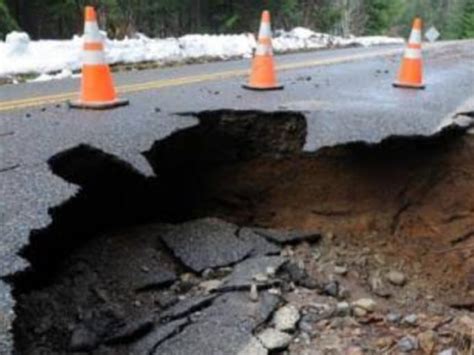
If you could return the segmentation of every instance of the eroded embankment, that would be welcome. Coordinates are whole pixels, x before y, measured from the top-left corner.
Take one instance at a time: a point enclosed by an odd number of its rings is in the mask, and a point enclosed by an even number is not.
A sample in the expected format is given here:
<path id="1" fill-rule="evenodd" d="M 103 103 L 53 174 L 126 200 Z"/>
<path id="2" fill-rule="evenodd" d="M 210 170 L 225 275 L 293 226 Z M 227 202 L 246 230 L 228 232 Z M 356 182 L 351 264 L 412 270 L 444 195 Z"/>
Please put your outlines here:
<path id="1" fill-rule="evenodd" d="M 174 144 L 172 139 L 156 145 L 149 156 L 159 157 L 159 172 L 164 180 L 168 179 L 168 193 L 179 201 L 194 203 L 185 219 L 213 215 L 245 225 L 262 225 L 267 227 L 317 230 L 342 236 L 356 248 L 373 246 L 400 263 L 413 266 L 422 283 L 428 285 L 431 292 L 451 304 L 473 307 L 474 273 L 473 253 L 474 247 L 474 138 L 460 129 L 449 129 L 433 137 L 391 138 L 378 145 L 355 144 L 323 149 L 315 154 L 303 153 L 268 157 L 262 156 L 231 164 L 209 165 L 203 170 L 199 143 L 187 147 L 196 155 L 161 154 Z M 193 201 L 186 198 L 197 194 Z M 174 157 L 169 161 L 165 156 Z"/>
<path id="2" fill-rule="evenodd" d="M 355 144 L 325 149 L 314 154 L 302 153 L 306 132 L 305 118 L 301 114 L 284 112 L 272 113 L 219 111 L 198 113 L 201 125 L 178 133 L 156 144 L 146 155 L 158 178 L 144 178 L 126 164 L 91 147 L 81 146 L 51 159 L 50 166 L 57 175 L 82 187 L 76 198 L 52 210 L 53 222 L 47 229 L 34 232 L 23 254 L 32 264 L 31 270 L 11 278 L 17 300 L 17 319 L 14 329 L 18 353 L 29 353 L 34 349 L 67 353 L 74 350 L 91 351 L 95 353 L 127 353 L 128 348 L 118 350 L 113 346 L 131 343 L 150 331 L 153 321 L 143 321 L 143 315 L 166 309 L 172 297 L 186 292 L 186 281 L 177 280 L 176 274 L 195 271 L 178 261 L 161 239 L 169 226 L 165 223 L 181 223 L 199 217 L 216 216 L 243 226 L 262 226 L 282 229 L 317 230 L 328 236 L 335 235 L 347 250 L 369 249 L 403 269 L 410 269 L 410 280 L 419 294 L 427 294 L 448 305 L 466 309 L 473 308 L 474 266 L 471 250 L 474 220 L 474 139 L 456 128 L 430 138 L 395 138 L 373 146 Z M 123 331 L 123 320 L 139 319 L 121 336 L 107 334 L 108 330 Z M 176 324 L 164 341 L 191 323 Z M 124 227 L 152 222 L 153 226 L 129 230 Z M 268 312 L 254 326 L 254 330 L 268 318 Z"/>

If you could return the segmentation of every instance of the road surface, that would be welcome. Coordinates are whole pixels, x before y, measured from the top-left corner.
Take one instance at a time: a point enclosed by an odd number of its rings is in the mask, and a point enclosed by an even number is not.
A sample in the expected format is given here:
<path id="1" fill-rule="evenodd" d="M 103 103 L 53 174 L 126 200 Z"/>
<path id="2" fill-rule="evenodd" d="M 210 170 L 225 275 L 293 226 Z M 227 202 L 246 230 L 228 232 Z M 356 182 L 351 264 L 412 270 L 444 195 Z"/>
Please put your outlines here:
<path id="1" fill-rule="evenodd" d="M 79 80 L 69 80 L 5 86 L 0 87 L 0 278 L 27 268 L 27 263 L 16 254 L 28 243 L 31 230 L 45 228 L 51 221 L 47 209 L 61 204 L 75 194 L 78 188 L 53 175 L 48 166 L 48 160 L 62 151 L 83 144 L 92 146 L 129 163 L 145 175 L 152 175 L 151 168 L 140 152 L 148 150 L 155 141 L 165 138 L 172 133 L 199 124 L 192 116 L 179 116 L 174 113 L 222 109 L 249 110 L 293 110 L 303 112 L 307 119 L 308 131 L 306 150 L 313 151 L 321 147 L 357 141 L 375 143 L 394 135 L 431 135 L 450 122 L 458 111 L 469 110 L 474 91 L 474 41 L 432 44 L 425 52 L 426 80 L 427 89 L 423 91 L 396 89 L 391 86 L 398 68 L 403 47 L 353 48 L 277 56 L 280 81 L 286 86 L 284 91 L 260 93 L 243 90 L 240 85 L 245 81 L 249 65 L 248 60 L 203 64 L 155 70 L 119 73 L 115 76 L 121 95 L 131 100 L 130 106 L 110 111 L 96 112 L 70 110 L 62 103 L 76 95 Z M 4 353 L 11 345 L 8 332 L 13 316 L 13 302 L 8 285 L 0 281 L 0 353 Z"/>

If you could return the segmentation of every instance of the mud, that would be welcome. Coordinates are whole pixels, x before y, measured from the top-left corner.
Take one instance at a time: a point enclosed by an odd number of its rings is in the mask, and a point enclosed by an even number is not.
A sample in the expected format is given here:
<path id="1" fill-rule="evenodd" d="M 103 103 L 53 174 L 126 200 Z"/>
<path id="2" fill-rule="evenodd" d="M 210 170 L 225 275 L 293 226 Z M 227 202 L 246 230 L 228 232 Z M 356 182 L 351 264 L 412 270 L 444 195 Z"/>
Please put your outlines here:
<path id="1" fill-rule="evenodd" d="M 146 179 L 114 159 L 93 153 L 85 146 L 76 151 L 75 164 L 70 165 L 71 154 L 51 160 L 52 169 L 65 179 L 81 185 L 82 191 L 75 199 L 53 211 L 55 221 L 48 229 L 34 232 L 31 246 L 23 252 L 33 265 L 31 270 L 10 280 L 15 286 L 17 320 L 14 329 L 18 354 L 66 354 L 76 352 L 99 354 L 133 354 L 133 346 L 148 333 L 154 340 L 145 353 L 151 353 L 162 345 L 168 352 L 181 343 L 189 350 L 194 346 L 178 336 L 194 322 L 192 312 L 202 313 L 199 307 L 181 317 L 168 329 L 158 328 L 166 337 L 152 331 L 159 322 L 159 314 L 181 300 L 199 295 L 200 284 L 208 278 L 191 270 L 162 242 L 172 223 L 179 224 L 201 217 L 218 217 L 240 226 L 305 231 L 324 236 L 316 245 L 307 243 L 304 237 L 278 253 L 304 265 L 305 272 L 315 283 L 301 286 L 290 277 L 271 284 L 280 286 L 284 301 L 304 306 L 319 301 L 334 278 L 334 265 L 342 264 L 349 269 L 349 277 L 335 277 L 350 293 L 350 300 L 369 295 L 377 299 L 381 313 L 395 310 L 402 313 L 421 312 L 432 322 L 435 316 L 441 317 L 436 329 L 449 325 L 447 340 L 435 349 L 456 345 L 461 351 L 470 345 L 456 343 L 454 320 L 474 309 L 474 138 L 459 129 L 448 129 L 435 137 L 391 138 L 378 145 L 354 144 L 325 149 L 311 154 L 302 151 L 306 128 L 303 115 L 296 113 L 236 113 L 221 111 L 197 114 L 201 124 L 155 144 L 145 155 L 157 173 L 157 179 Z M 386 335 L 386 323 L 369 320 L 357 336 L 368 350 L 379 352 L 372 342 Z M 273 300 L 268 304 L 261 304 L 263 314 L 236 341 L 241 346 L 253 343 L 252 335 L 267 323 L 278 302 Z M 377 290 L 373 280 L 390 269 L 402 270 L 408 277 L 408 284 L 402 288 L 389 285 Z M 290 353 L 299 354 L 316 345 L 315 337 L 290 345 Z M 210 270 L 216 278 L 224 280 L 232 271 L 233 263 Z M 244 309 L 241 291 L 233 291 L 237 309 Z M 203 308 L 220 305 L 222 301 L 209 301 Z M 118 176 L 117 182 L 106 188 L 111 178 Z M 96 166 L 84 157 L 91 153 Z M 350 348 L 352 342 L 334 341 Z M 248 322 L 237 317 L 236 322 Z"/>

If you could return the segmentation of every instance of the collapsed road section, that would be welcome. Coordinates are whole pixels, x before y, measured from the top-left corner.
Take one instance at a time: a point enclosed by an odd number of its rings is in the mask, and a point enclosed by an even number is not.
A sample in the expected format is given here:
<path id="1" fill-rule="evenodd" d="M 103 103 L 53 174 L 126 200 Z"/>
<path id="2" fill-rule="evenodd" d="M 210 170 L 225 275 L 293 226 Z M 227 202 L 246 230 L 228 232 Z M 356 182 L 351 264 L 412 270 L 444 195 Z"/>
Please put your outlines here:
<path id="1" fill-rule="evenodd" d="M 472 222 L 474 218 L 473 171 L 474 139 L 466 133 L 469 126 L 451 125 L 431 137 L 392 137 L 379 144 L 353 143 L 324 149 L 312 153 L 304 151 L 308 133 L 307 117 L 298 112 L 207 111 L 196 114 L 200 123 L 160 139 L 144 154 L 155 174 L 144 175 L 127 162 L 88 143 L 60 151 L 48 159 L 48 184 L 55 184 L 53 198 L 40 200 L 39 190 L 26 191 L 24 205 L 6 215 L 12 242 L 2 243 L 3 282 L 2 295 L 2 352 L 32 353 L 153 354 L 268 354 L 286 350 L 295 355 L 318 349 L 323 353 L 409 351 L 429 352 L 453 349 L 467 352 L 471 345 L 473 294 Z M 22 218 L 44 216 L 42 225 L 21 224 L 10 216 L 14 214 Z M 24 228 L 25 239 L 18 240 L 19 227 Z M 8 185 L 21 184 L 18 174 Z"/>
<path id="2" fill-rule="evenodd" d="M 464 114 L 454 119 L 464 101 L 473 93 L 472 42 L 443 45 L 428 52 L 427 90 L 420 92 L 390 90 L 391 78 L 398 63 L 398 56 L 377 56 L 336 65 L 316 65 L 312 76 L 303 68 L 282 72 L 279 79 L 292 90 L 262 95 L 242 91 L 237 83 L 226 80 L 168 87 L 160 92 L 147 91 L 130 95 L 131 106 L 118 110 L 103 112 L 73 112 L 63 105 L 46 105 L 40 109 L 8 111 L 0 122 L 0 353 L 11 353 L 15 335 L 17 351 L 38 348 L 47 352 L 67 353 L 85 346 L 97 353 L 117 352 L 116 344 L 127 347 L 169 322 L 158 318 L 176 301 L 197 297 L 224 296 L 177 314 L 190 318 L 211 305 L 233 304 L 234 313 L 248 314 L 237 325 L 245 328 L 244 338 L 258 345 L 265 342 L 256 336 L 274 326 L 272 319 L 280 306 L 289 303 L 301 313 L 318 313 L 345 300 L 350 310 L 349 325 L 368 323 L 370 328 L 354 328 L 362 335 L 358 346 L 375 346 L 364 341 L 364 330 L 374 335 L 372 324 L 386 326 L 385 311 L 434 313 L 447 316 L 430 328 L 418 318 L 421 327 L 409 328 L 402 320 L 388 347 L 399 341 L 404 348 L 417 345 L 420 330 L 447 333 L 436 345 L 466 347 L 464 334 L 451 334 L 450 329 L 460 329 L 458 318 L 472 309 L 470 294 L 471 187 L 469 117 Z M 215 263 L 228 257 L 220 251 L 206 258 L 213 261 L 205 270 L 191 268 L 206 259 L 174 243 L 163 229 L 169 227 L 183 235 L 183 224 L 214 216 L 252 234 L 236 232 L 229 245 L 237 246 L 230 261 Z M 269 275 L 252 275 L 266 286 L 204 292 L 203 281 L 222 281 L 253 257 L 284 257 L 294 276 L 286 277 L 283 268 L 269 265 Z M 144 224 L 154 226 L 130 255 L 145 255 L 141 272 L 157 271 L 132 283 L 128 269 L 121 269 L 110 261 L 108 270 L 102 269 L 108 260 L 125 258 L 131 267 L 137 268 L 113 237 L 108 255 L 81 254 L 112 235 L 127 235 L 126 242 L 138 235 L 134 228 Z M 339 339 L 339 319 L 314 316 L 310 321 L 291 326 L 280 335 L 293 345 L 316 342 L 314 334 L 337 329 L 326 338 Z M 130 303 L 139 308 L 144 301 L 133 297 L 152 297 L 170 290 L 173 302 L 146 303 L 145 312 L 156 314 L 135 332 L 124 331 L 125 339 L 116 332 L 124 325 L 135 329 L 128 316 Z M 162 329 L 172 352 L 188 327 L 182 316 L 171 315 L 175 327 Z M 290 237 L 278 237 L 267 229 L 315 231 L 322 239 L 293 243 Z M 89 308 L 98 303 L 81 300 L 80 277 L 92 292 L 88 293 L 113 310 L 105 320 Z M 156 333 L 144 351 L 150 352 L 164 343 Z M 107 293 L 122 295 L 117 288 L 130 283 L 121 300 L 108 299 Z M 13 98 L 21 86 L 5 88 L 1 93 Z M 273 250 L 256 253 L 254 243 Z M 299 305 L 294 298 L 308 293 L 309 297 Z M 287 57 L 311 60 L 311 53 Z M 365 302 L 365 318 L 359 300 L 368 298 L 375 302 Z M 214 324 L 216 317 L 206 313 L 206 323 Z M 46 314 L 42 298 L 53 303 Z M 196 115 L 173 115 L 177 112 L 201 112 Z M 174 78 L 176 68 L 162 73 Z M 17 107 L 6 102 L 2 110 Z M 168 269 L 156 269 L 168 260 Z M 31 330 L 32 319 L 41 326 Z M 48 89 L 40 83 L 34 90 Z M 225 235 L 219 228 L 212 235 Z M 324 306 L 307 305 L 310 300 Z M 75 317 L 58 317 L 62 312 Z M 111 283 L 101 284 L 100 277 Z M 390 271 L 404 272 L 395 276 Z"/>

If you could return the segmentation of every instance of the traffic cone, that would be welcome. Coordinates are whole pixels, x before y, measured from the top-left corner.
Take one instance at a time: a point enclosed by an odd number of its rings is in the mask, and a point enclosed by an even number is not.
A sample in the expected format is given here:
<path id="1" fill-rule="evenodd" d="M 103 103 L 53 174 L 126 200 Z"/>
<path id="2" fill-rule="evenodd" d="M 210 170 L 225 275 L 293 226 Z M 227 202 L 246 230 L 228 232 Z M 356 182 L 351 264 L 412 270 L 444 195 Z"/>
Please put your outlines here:
<path id="1" fill-rule="evenodd" d="M 412 30 L 407 47 L 405 50 L 397 81 L 392 85 L 396 87 L 418 89 L 424 89 L 423 78 L 422 45 L 422 20 L 419 18 L 415 18 Z"/>
<path id="2" fill-rule="evenodd" d="M 87 6 L 85 9 L 85 23 L 83 53 L 82 79 L 80 96 L 78 100 L 69 102 L 69 106 L 73 108 L 90 109 L 107 109 L 127 105 L 129 101 L 117 98 L 116 92 L 109 66 L 106 62 L 104 50 L 103 39 L 98 26 L 96 13 L 93 7 Z"/>
<path id="3" fill-rule="evenodd" d="M 283 89 L 283 86 L 277 83 L 275 68 L 273 57 L 272 39 L 271 24 L 271 20 L 269 11 L 264 11 L 262 14 L 261 24 L 260 28 L 257 48 L 253 60 L 250 79 L 248 84 L 242 86 L 246 89 L 253 90 L 259 90 L 263 91 L 268 90 L 279 90 Z"/>

